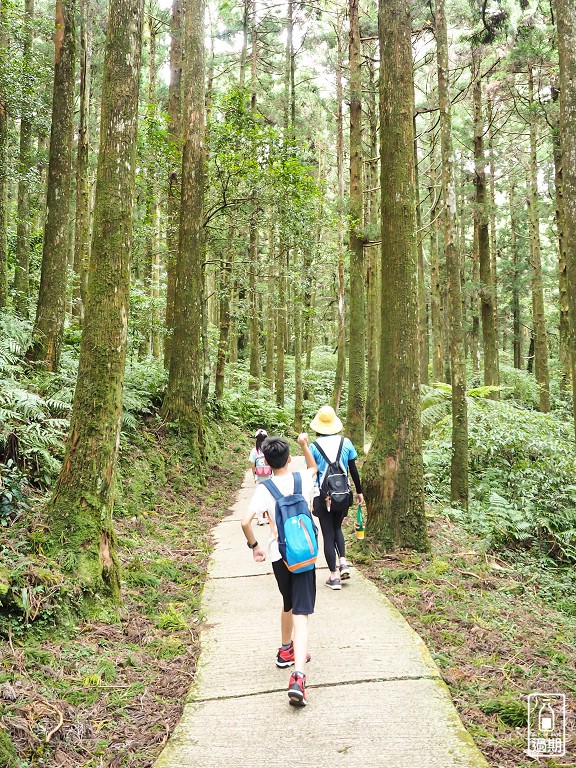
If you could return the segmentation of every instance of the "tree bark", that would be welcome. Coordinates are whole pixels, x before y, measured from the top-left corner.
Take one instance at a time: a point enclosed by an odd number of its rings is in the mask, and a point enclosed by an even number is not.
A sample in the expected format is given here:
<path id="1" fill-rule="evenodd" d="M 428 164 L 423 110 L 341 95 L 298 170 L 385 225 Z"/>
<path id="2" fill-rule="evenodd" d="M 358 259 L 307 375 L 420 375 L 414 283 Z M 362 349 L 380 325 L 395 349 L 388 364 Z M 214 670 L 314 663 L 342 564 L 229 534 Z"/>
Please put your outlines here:
<path id="1" fill-rule="evenodd" d="M 484 386 L 499 387 L 498 341 L 495 323 L 495 312 L 494 289 L 490 251 L 490 239 L 488 209 L 486 193 L 486 175 L 485 171 L 486 161 L 484 150 L 484 125 L 482 111 L 482 87 L 479 71 L 480 65 L 473 56 L 474 61 L 473 100 L 475 173 L 475 199 L 474 220 L 478 241 L 478 253 L 483 346 Z M 497 391 L 491 394 L 492 399 L 500 399 Z"/>
<path id="2" fill-rule="evenodd" d="M 464 331 L 462 317 L 460 258 L 456 245 L 456 203 L 453 156 L 451 106 L 449 87 L 449 69 L 447 27 L 444 0 L 436 0 L 436 31 L 438 70 L 438 86 L 440 121 L 442 165 L 442 186 L 445 209 L 444 224 L 444 235 L 448 290 L 448 304 L 450 335 L 450 351 L 452 398 L 451 500 L 466 506 L 468 501 L 468 436 L 466 390 L 466 372 L 464 350 Z"/>
<path id="3" fill-rule="evenodd" d="M 440 260 L 439 247 L 438 222 L 441 208 L 441 194 L 437 174 L 435 146 L 435 137 L 431 136 L 433 144 L 430 151 L 429 184 L 429 192 L 431 201 L 430 208 L 429 233 L 430 265 L 430 283 L 431 287 L 430 298 L 431 329 L 432 345 L 432 376 L 434 382 L 445 382 L 445 350 L 446 346 L 445 335 L 446 326 L 443 293 L 444 282 Z"/>
<path id="4" fill-rule="evenodd" d="M 7 232 L 7 195 L 8 187 L 7 156 L 8 134 L 8 112 L 7 95 L 5 90 L 8 56 L 8 46 L 6 30 L 5 7 L 5 0 L 0 0 L 0 312 L 8 305 L 7 265 L 8 255 Z"/>
<path id="5" fill-rule="evenodd" d="M 249 390 L 258 390 L 260 386 L 260 340 L 259 335 L 260 329 L 258 299 L 257 282 L 256 277 L 258 269 L 259 252 L 258 245 L 258 227 L 257 220 L 259 205 L 258 197 L 254 189 L 251 196 L 252 213 L 249 224 L 249 252 L 248 257 L 249 269 L 250 312 L 249 321 L 250 371 Z M 257 20 L 257 9 L 256 0 L 252 2 L 252 41 L 251 64 L 251 113 L 256 119 L 257 90 L 258 33 Z M 289 32 L 288 41 L 291 42 L 291 26 L 289 18 Z M 292 8 L 291 3 L 288 8 Z"/>
<path id="6" fill-rule="evenodd" d="M 511 182 L 509 190 L 510 230 L 510 242 L 512 265 L 512 304 L 513 326 L 513 349 L 514 367 L 518 369 L 522 369 L 522 362 L 521 313 L 519 287 L 520 274 L 519 269 L 519 258 L 516 233 L 517 225 L 517 204 L 515 192 L 515 184 Z"/>
<path id="7" fill-rule="evenodd" d="M 22 67 L 25 85 L 23 96 L 20 119 L 19 155 L 18 166 L 17 221 L 16 254 L 14 280 L 14 307 L 17 314 L 27 318 L 29 314 L 29 275 L 31 218 L 30 211 L 30 195 L 28 175 L 32 164 L 32 143 L 33 121 L 30 100 L 32 96 L 29 84 L 34 30 L 34 0 L 24 0 L 24 34 L 22 58 Z"/>
<path id="8" fill-rule="evenodd" d="M 497 240 L 496 215 L 496 192 L 495 183 L 496 179 L 495 166 L 494 139 L 494 120 L 493 99 L 489 96 L 487 100 L 488 140 L 489 168 L 489 185 L 490 235 L 490 252 L 492 284 L 493 288 L 494 312 L 494 323 L 497 336 L 500 332 L 498 293 L 498 273 L 497 266 L 499 254 Z M 502 335 L 502 344 L 504 340 L 504 335 Z"/>
<path id="9" fill-rule="evenodd" d="M 178 423 L 189 442 L 193 457 L 199 462 L 204 462 L 202 387 L 203 383 L 202 322 L 202 302 L 204 283 L 204 195 L 205 173 L 205 92 L 204 35 L 204 0 L 184 0 L 184 30 L 183 47 L 186 52 L 183 70 L 183 123 L 184 131 L 183 140 L 180 227 L 179 247 L 174 308 L 174 331 L 168 385 L 162 408 L 163 418 Z"/>
<path id="10" fill-rule="evenodd" d="M 348 370 L 348 388 L 346 422 L 346 428 L 349 436 L 359 453 L 364 453 L 366 385 L 366 297 L 364 251 L 365 236 L 362 230 L 363 219 L 362 160 L 362 100 L 361 45 L 359 21 L 359 0 L 349 0 L 349 12 L 350 34 L 349 46 L 350 84 L 350 162 L 349 229 L 350 277 Z"/>
<path id="11" fill-rule="evenodd" d="M 422 384 L 428 384 L 429 345 L 428 326 L 428 310 L 426 294 L 425 263 L 422 230 L 422 219 L 420 199 L 418 146 L 416 116 L 414 116 L 414 171 L 416 202 L 417 253 L 418 279 L 419 336 L 420 362 L 420 379 Z"/>
<path id="12" fill-rule="evenodd" d="M 66 294 L 66 278 L 69 243 L 71 168 L 71 159 L 73 136 L 74 81 L 75 59 L 75 0 L 56 0 L 55 64 L 51 133 L 48 173 L 46 225 L 44 235 L 40 286 L 32 344 L 27 354 L 28 359 L 43 363 L 51 372 L 58 369 L 64 329 Z"/>
<path id="13" fill-rule="evenodd" d="M 276 402 L 279 407 L 283 407 L 285 399 L 285 341 L 287 334 L 287 317 L 286 296 L 287 254 L 281 242 L 279 247 L 278 270 L 278 302 L 276 326 L 276 382 L 275 386 L 276 394 Z"/>
<path id="14" fill-rule="evenodd" d="M 367 305 L 367 375 L 366 398 L 366 427 L 371 433 L 375 430 L 377 423 L 379 396 L 378 395 L 380 329 L 380 252 L 376 245 L 369 244 L 367 251 L 367 278 L 366 283 Z M 369 99 L 368 103 L 369 129 L 369 157 L 367 163 L 368 206 L 366 221 L 370 241 L 380 239 L 380 228 L 378 198 L 379 177 L 378 168 L 378 120 L 377 85 L 373 60 L 370 56 L 367 60 L 369 79 Z"/>
<path id="15" fill-rule="evenodd" d="M 411 23 L 408 5 L 402 0 L 379 0 L 379 33 L 381 57 L 380 78 L 380 119 L 381 179 L 386 180 L 381 189 L 382 247 L 382 277 L 380 378 L 378 428 L 364 468 L 367 505 L 367 531 L 370 538 L 386 547 L 406 547 L 422 550 L 428 549 L 423 488 L 423 469 L 420 419 L 417 260 L 415 236 L 415 204 L 413 138 L 413 97 Z"/>
<path id="16" fill-rule="evenodd" d="M 576 39 L 576 8 L 571 0 L 556 0 L 556 17 L 560 72 L 560 129 L 563 165 L 564 217 L 564 228 L 566 243 L 566 265 L 568 284 L 571 358 L 573 373 L 572 377 L 574 422 L 576 428 L 576 376 L 574 372 L 576 365 Z"/>
<path id="17" fill-rule="evenodd" d="M 339 408 L 346 369 L 345 298 L 344 296 L 345 286 L 344 244 L 343 239 L 343 218 L 341 210 L 344 198 L 344 165 L 343 132 L 343 97 L 342 74 L 343 65 L 342 58 L 342 19 L 338 14 L 336 26 L 337 55 L 336 72 L 336 153 L 337 175 L 337 193 L 339 204 L 337 231 L 337 248 L 338 252 L 337 273 L 337 305 L 338 309 L 337 318 L 337 356 L 334 386 L 330 405 L 336 410 Z"/>
<path id="18" fill-rule="evenodd" d="M 71 417 L 71 430 L 64 462 L 47 513 L 52 554 L 74 554 L 75 570 L 87 597 L 103 594 L 119 600 L 119 572 L 112 521 L 116 467 L 122 411 L 122 393 L 125 367 L 134 191 L 134 181 L 143 8 L 143 0 L 110 0 L 102 91 L 101 122 L 93 232 L 86 311 L 81 347 L 78 377 Z"/>
<path id="19" fill-rule="evenodd" d="M 534 369 L 536 380 L 539 386 L 539 410 L 544 413 L 550 412 L 550 385 L 548 365 L 548 351 L 545 316 L 540 243 L 540 227 L 539 202 L 537 180 L 538 171 L 537 160 L 537 116 L 535 111 L 533 70 L 529 65 L 528 72 L 528 93 L 530 113 L 530 180 L 529 203 L 532 276 L 532 298 L 534 337 L 535 348 L 534 353 Z"/>
<path id="20" fill-rule="evenodd" d="M 169 371 L 171 356 L 171 348 L 174 325 L 174 299 L 176 279 L 176 271 L 179 237 L 179 201 L 177 192 L 179 175 L 181 164 L 181 101 L 182 55 L 181 37 L 182 31 L 182 0 L 173 0 L 172 7 L 170 33 L 170 79 L 168 97 L 168 137 L 171 169 L 168 182 L 167 218 L 166 307 L 164 346 L 164 367 Z"/>
<path id="21" fill-rule="evenodd" d="M 265 379 L 267 387 L 272 391 L 274 386 L 274 350 L 275 328 L 275 298 L 277 286 L 273 271 L 273 266 L 275 262 L 275 238 L 274 227 L 270 227 L 268 235 L 268 260 L 267 283 L 267 292 L 266 305 L 267 311 L 266 334 L 266 348 Z"/>
<path id="22" fill-rule="evenodd" d="M 559 352 L 560 374 L 560 389 L 564 391 L 568 388 L 571 380 L 571 366 L 569 306 L 566 241 L 565 234 L 565 219 L 563 193 L 563 181 L 562 154 L 559 123 L 557 122 L 552 128 L 552 144 L 555 175 L 555 187 L 556 221 L 558 241 L 559 295 Z"/>
<path id="23" fill-rule="evenodd" d="M 80 67 L 79 122 L 77 144 L 76 173 L 76 197 L 74 251 L 74 268 L 75 280 L 72 311 L 74 316 L 82 322 L 87 298 L 86 294 L 90 244 L 90 198 L 89 159 L 89 122 L 92 44 L 92 25 L 90 4 L 88 0 L 80 0 Z"/>

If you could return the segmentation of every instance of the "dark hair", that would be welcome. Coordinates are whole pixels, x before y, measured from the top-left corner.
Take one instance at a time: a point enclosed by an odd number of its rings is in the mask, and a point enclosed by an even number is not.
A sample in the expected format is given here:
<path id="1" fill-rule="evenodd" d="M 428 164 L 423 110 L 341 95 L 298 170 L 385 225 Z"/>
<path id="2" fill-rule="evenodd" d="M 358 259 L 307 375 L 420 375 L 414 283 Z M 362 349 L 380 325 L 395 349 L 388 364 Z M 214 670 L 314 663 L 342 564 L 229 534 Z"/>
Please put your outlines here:
<path id="1" fill-rule="evenodd" d="M 261 448 L 264 441 L 268 436 L 268 433 L 263 429 L 258 429 L 255 436 L 256 440 L 255 445 L 256 451 L 261 451 Z"/>
<path id="2" fill-rule="evenodd" d="M 262 451 L 267 462 L 272 469 L 281 469 L 287 464 L 290 453 L 289 444 L 286 439 L 279 437 L 267 437 L 262 444 Z"/>

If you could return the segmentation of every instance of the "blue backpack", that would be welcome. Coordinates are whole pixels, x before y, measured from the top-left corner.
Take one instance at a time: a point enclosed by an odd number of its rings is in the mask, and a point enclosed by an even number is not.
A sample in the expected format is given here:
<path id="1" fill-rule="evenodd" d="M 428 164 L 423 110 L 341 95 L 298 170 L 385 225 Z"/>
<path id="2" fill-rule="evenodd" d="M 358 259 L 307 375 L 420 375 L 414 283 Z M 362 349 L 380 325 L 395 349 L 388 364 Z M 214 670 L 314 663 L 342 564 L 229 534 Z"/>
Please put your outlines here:
<path id="1" fill-rule="evenodd" d="M 281 556 L 289 570 L 293 573 L 305 572 L 314 568 L 318 553 L 318 532 L 312 518 L 308 504 L 302 493 L 302 481 L 300 473 L 294 473 L 294 490 L 292 494 L 283 495 L 272 480 L 266 480 L 263 484 L 276 500 L 275 508 L 276 532 L 271 520 L 272 531 L 276 536 Z"/>

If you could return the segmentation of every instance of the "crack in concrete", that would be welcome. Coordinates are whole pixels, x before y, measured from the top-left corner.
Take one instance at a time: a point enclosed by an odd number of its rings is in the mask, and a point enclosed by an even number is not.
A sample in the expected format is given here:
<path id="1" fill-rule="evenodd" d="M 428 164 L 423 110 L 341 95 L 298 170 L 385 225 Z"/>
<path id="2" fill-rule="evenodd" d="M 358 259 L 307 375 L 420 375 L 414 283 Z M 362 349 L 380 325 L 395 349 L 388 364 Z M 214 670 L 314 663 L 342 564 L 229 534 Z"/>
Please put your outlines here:
<path id="1" fill-rule="evenodd" d="M 311 684 L 306 685 L 307 690 L 326 688 L 330 688 L 345 685 L 357 685 L 367 683 L 380 683 L 425 680 L 442 681 L 442 677 L 438 675 L 402 675 L 404 676 L 381 677 L 367 678 L 327 683 Z M 280 688 L 275 688 L 252 692 L 217 696 L 202 698 L 188 698 L 186 703 L 204 703 L 248 698 L 275 693 L 284 692 L 288 689 L 284 686 Z"/>

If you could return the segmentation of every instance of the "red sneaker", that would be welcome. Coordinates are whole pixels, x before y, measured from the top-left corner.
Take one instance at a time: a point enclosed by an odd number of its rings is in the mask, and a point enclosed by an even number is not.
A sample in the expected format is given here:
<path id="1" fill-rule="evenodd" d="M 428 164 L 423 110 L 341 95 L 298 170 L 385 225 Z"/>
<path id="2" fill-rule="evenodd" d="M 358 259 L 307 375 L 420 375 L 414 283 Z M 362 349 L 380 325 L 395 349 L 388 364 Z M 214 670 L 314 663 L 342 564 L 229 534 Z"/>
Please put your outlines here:
<path id="1" fill-rule="evenodd" d="M 288 649 L 284 650 L 280 647 L 278 650 L 276 661 L 276 666 L 279 668 L 286 668 L 294 664 L 295 659 L 293 642 L 292 641 Z M 306 657 L 306 662 L 309 662 L 311 658 L 309 652 Z"/>
<path id="2" fill-rule="evenodd" d="M 288 692 L 289 702 L 291 705 L 301 707 L 306 706 L 307 700 L 305 690 L 306 676 L 299 672 L 295 672 L 291 676 L 289 683 Z"/>

